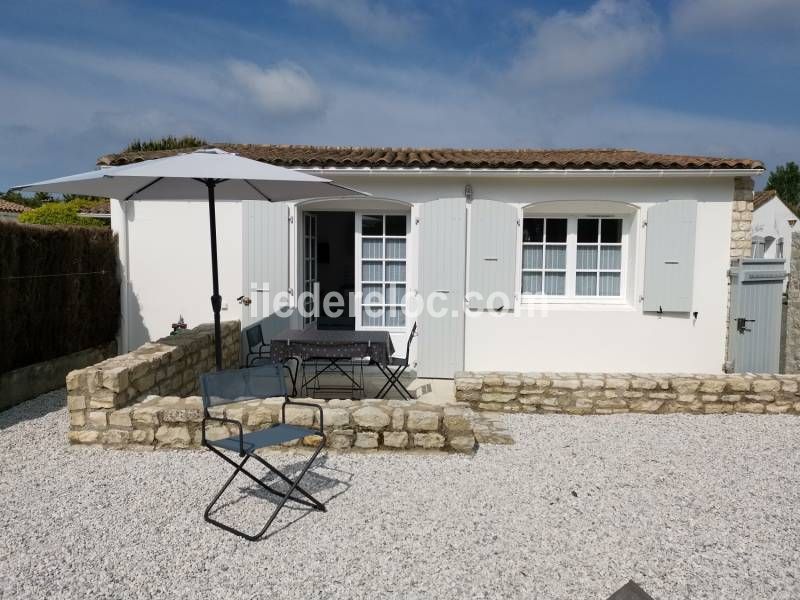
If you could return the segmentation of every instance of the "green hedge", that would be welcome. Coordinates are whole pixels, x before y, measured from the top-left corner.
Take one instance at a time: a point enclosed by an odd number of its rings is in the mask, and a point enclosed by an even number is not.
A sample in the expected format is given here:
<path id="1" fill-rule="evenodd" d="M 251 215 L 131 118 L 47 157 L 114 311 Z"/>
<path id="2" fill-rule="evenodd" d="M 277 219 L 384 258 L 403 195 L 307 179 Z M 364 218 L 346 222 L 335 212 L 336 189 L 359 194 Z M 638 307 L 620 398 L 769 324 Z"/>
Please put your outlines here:
<path id="1" fill-rule="evenodd" d="M 71 202 L 49 202 L 42 205 L 41 207 L 22 213 L 19 218 L 20 223 L 44 225 L 73 225 L 89 227 L 103 227 L 108 224 L 102 220 L 94 218 L 81 216 L 78 212 L 86 203 L 83 201 L 75 201 Z"/>
<path id="2" fill-rule="evenodd" d="M 0 373 L 95 346 L 113 340 L 117 332 L 120 316 L 120 283 L 117 274 L 116 238 L 108 228 L 66 227 L 47 227 L 0 221 Z"/>

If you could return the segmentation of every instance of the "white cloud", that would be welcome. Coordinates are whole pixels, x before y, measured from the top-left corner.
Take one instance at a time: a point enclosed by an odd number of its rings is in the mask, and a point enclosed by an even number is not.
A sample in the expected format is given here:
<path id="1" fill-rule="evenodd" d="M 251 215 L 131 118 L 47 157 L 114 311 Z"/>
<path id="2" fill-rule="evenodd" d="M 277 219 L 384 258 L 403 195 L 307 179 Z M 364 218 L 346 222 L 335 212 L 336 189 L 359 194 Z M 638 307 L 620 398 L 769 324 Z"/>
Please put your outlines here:
<path id="1" fill-rule="evenodd" d="M 320 112 L 323 108 L 323 95 L 311 76 L 300 66 L 290 63 L 268 68 L 262 68 L 249 62 L 234 61 L 229 64 L 231 75 L 252 97 L 256 104 L 269 114 L 276 116 L 286 116 L 307 114 Z"/>
<path id="2" fill-rule="evenodd" d="M 535 27 L 529 39 L 524 42 L 510 69 L 510 76 L 518 82 L 544 91 L 550 86 L 557 87 L 579 85 L 583 88 L 609 84 L 610 80 L 621 76 L 640 66 L 658 52 L 662 38 L 657 18 L 647 4 L 640 0 L 599 0 L 584 13 L 576 13 L 562 10 L 553 16 L 541 19 Z"/>
<path id="3" fill-rule="evenodd" d="M 292 4 L 302 8 L 309 8 L 322 13 L 327 13 L 340 22 L 352 32 L 356 34 L 365 36 L 375 41 L 387 41 L 394 42 L 407 39 L 416 35 L 421 27 L 423 20 L 420 14 L 408 8 L 400 10 L 392 10 L 384 3 L 374 0 L 290 0 Z"/>
<path id="4" fill-rule="evenodd" d="M 672 24 L 678 30 L 683 32 L 734 29 L 752 30 L 753 28 L 766 26 L 784 28 L 800 28 L 800 2 L 796 0 L 678 0 L 672 8 Z"/>

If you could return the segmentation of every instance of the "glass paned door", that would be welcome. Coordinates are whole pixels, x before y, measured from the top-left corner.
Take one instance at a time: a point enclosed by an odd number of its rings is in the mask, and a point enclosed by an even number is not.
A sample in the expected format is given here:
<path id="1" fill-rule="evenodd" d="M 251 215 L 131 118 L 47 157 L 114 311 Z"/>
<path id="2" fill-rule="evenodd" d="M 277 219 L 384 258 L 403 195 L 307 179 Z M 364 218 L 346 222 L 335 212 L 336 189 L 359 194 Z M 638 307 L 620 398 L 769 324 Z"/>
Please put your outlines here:
<path id="1" fill-rule="evenodd" d="M 360 276 L 361 292 L 360 323 L 362 327 L 404 327 L 407 277 L 407 215 L 397 215 L 365 214 L 360 216 L 360 264 L 357 271 Z"/>
<path id="2" fill-rule="evenodd" d="M 317 219 L 316 215 L 310 214 L 304 214 L 304 265 L 303 278 L 304 284 L 303 289 L 306 293 L 303 300 L 304 315 L 303 320 L 305 326 L 315 321 L 314 312 L 314 300 L 313 296 L 315 284 L 318 280 L 317 243 Z"/>

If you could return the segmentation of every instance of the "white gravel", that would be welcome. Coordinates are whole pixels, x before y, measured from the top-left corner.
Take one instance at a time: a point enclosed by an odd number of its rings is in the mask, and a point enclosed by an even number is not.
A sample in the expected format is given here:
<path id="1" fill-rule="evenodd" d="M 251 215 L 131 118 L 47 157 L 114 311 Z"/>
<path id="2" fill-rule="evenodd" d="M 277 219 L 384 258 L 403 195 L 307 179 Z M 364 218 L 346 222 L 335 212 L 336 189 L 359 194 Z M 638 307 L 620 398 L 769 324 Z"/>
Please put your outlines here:
<path id="1" fill-rule="evenodd" d="M 327 514 L 288 510 L 277 533 L 259 543 L 249 543 L 204 523 L 201 511 L 229 470 L 210 453 L 190 451 L 125 452 L 67 446 L 63 391 L 57 391 L 0 414 L 0 598 L 376 598 L 535 598 L 604 599 L 631 577 L 656 599 L 798 598 L 800 590 L 800 418 L 785 416 L 508 416 L 516 446 L 483 446 L 473 458 L 452 455 L 370 454 L 330 454 L 309 485 L 329 504 Z M 254 528 L 267 514 L 271 502 L 251 493 L 253 488 L 244 477 L 218 518 L 245 518 Z M 277 464 L 298 463 L 301 455 L 274 455 Z"/>

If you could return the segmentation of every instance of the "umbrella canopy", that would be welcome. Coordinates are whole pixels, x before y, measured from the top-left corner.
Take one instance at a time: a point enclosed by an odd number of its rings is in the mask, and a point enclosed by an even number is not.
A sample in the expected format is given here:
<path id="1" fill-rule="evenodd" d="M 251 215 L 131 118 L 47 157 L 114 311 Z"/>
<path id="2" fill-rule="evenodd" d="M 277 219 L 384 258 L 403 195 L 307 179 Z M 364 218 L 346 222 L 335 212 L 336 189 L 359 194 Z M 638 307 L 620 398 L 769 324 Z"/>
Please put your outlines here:
<path id="1" fill-rule="evenodd" d="M 70 176 L 14 187 L 14 191 L 28 191 L 108 197 L 123 200 L 188 200 L 208 197 L 213 291 L 211 299 L 215 326 L 215 353 L 217 370 L 222 369 L 220 313 L 222 300 L 219 291 L 216 230 L 215 199 L 276 201 L 368 195 L 339 185 L 329 180 L 241 157 L 235 154 L 212 148 L 123 166 L 106 168 Z"/>
<path id="2" fill-rule="evenodd" d="M 215 180 L 215 198 L 222 200 L 264 200 L 275 201 L 360 195 L 365 194 L 336 184 L 329 180 L 242 157 L 235 154 L 213 148 L 116 167 L 111 167 L 15 187 L 11 190 L 99 196 L 127 200 L 186 200 L 206 197 L 208 180 Z"/>

